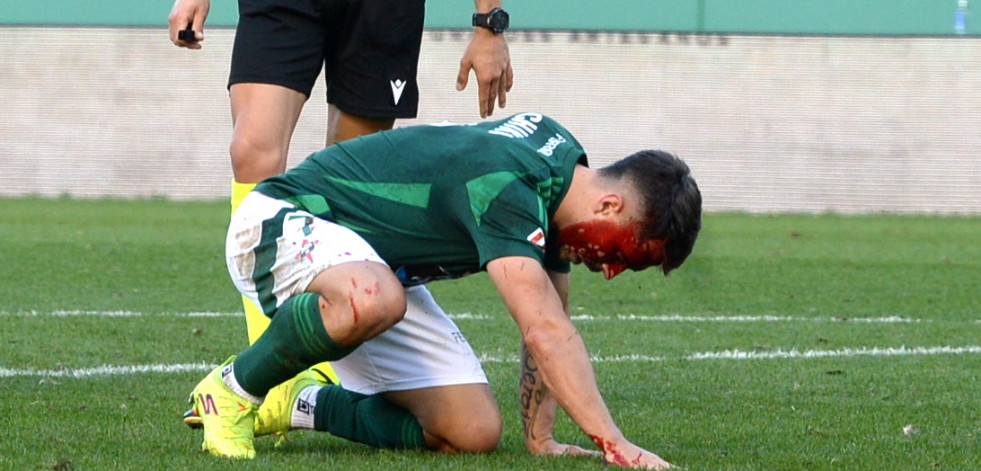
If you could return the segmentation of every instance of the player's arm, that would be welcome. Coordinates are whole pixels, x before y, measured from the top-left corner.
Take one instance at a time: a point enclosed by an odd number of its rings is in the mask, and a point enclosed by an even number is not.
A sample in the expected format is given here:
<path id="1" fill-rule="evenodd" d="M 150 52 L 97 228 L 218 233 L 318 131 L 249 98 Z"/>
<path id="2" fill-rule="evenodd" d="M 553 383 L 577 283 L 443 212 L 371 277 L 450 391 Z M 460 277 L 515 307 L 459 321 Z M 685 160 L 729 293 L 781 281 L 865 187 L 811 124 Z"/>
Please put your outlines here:
<path id="1" fill-rule="evenodd" d="M 487 264 L 487 271 L 520 329 L 523 341 L 535 363 L 545 387 L 576 424 L 599 446 L 607 463 L 629 467 L 653 469 L 663 469 L 670 466 L 666 461 L 628 441 L 615 424 L 600 394 L 584 343 L 565 311 L 560 294 L 539 261 L 528 257 L 512 256 L 495 259 Z M 554 410 L 549 418 L 538 418 L 537 420 L 554 421 Z M 546 413 L 539 404 L 537 414 Z"/>
<path id="2" fill-rule="evenodd" d="M 546 386 L 534 359 L 529 353 L 526 345 L 522 341 L 521 350 L 521 370 L 519 390 L 521 414 L 526 446 L 533 454 L 599 455 L 599 453 L 576 446 L 559 443 L 554 439 L 554 429 L 557 407 L 557 402 Z M 569 277 L 567 273 L 548 271 L 548 275 L 560 298 L 564 312 L 568 316 L 568 299 Z"/>
<path id="3" fill-rule="evenodd" d="M 506 107 L 506 96 L 513 84 L 513 74 L 508 45 L 503 33 L 496 33 L 484 27 L 474 27 L 472 38 L 462 57 L 457 78 L 457 91 L 465 89 L 468 83 L 470 70 L 473 70 L 477 80 L 478 90 L 479 111 L 482 118 L 489 116 L 493 113 L 496 101 L 500 108 Z M 486 13 L 497 7 L 501 7 L 501 0 L 474 0 L 475 12 Z"/>
<path id="4" fill-rule="evenodd" d="M 203 30 L 205 21 L 210 9 L 210 0 L 176 0 L 169 17 L 169 29 L 170 39 L 175 45 L 192 49 L 201 49 L 200 41 L 204 40 Z M 193 38 L 182 36 L 181 31 L 193 30 Z"/>

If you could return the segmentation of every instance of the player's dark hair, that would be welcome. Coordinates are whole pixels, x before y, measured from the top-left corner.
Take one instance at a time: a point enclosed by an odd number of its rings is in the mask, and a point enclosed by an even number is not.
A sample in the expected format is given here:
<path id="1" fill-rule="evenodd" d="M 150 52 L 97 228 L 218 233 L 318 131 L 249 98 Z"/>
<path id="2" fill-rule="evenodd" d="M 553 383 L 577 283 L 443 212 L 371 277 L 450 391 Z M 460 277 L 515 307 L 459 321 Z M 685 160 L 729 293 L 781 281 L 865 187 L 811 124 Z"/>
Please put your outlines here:
<path id="1" fill-rule="evenodd" d="M 604 176 L 617 179 L 628 179 L 636 189 L 642 199 L 646 224 L 641 237 L 649 239 L 665 239 L 665 257 L 660 267 L 665 275 L 682 264 L 691 252 L 701 227 L 701 195 L 686 163 L 671 153 L 655 150 L 643 150 L 599 170 Z"/>

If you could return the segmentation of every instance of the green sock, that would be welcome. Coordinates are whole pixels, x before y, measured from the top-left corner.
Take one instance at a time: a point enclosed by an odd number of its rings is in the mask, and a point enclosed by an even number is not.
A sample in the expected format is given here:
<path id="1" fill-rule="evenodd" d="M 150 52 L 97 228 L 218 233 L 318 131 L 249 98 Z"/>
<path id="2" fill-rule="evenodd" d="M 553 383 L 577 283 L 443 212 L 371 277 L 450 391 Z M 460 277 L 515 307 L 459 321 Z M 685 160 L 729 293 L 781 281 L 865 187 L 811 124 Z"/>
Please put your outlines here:
<path id="1" fill-rule="evenodd" d="M 318 394 L 314 411 L 314 429 L 320 431 L 325 431 L 342 438 L 380 448 L 411 449 L 421 449 L 425 447 L 425 440 L 422 429 L 417 419 L 405 409 L 388 401 L 379 395 L 364 395 L 345 390 L 342 386 L 329 385 L 322 387 Z"/>
<path id="2" fill-rule="evenodd" d="M 355 349 L 357 345 L 343 348 L 333 340 L 323 326 L 319 305 L 319 293 L 304 293 L 290 298 L 279 307 L 266 331 L 254 343 L 234 360 L 234 376 L 243 390 L 261 398 L 273 387 L 291 378 L 308 367 L 323 361 L 330 361 L 342 358 Z"/>

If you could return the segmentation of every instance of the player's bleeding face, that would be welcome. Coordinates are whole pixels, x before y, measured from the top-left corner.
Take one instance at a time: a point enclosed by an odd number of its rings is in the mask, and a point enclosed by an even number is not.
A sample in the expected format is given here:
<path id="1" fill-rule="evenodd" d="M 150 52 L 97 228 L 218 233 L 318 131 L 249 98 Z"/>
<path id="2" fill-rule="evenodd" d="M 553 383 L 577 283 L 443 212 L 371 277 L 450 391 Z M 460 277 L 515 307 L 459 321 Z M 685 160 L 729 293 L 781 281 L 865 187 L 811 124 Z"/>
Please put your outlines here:
<path id="1" fill-rule="evenodd" d="M 605 220 L 594 220 L 578 223 L 560 230 L 557 240 L 562 258 L 573 263 L 582 263 L 592 271 L 601 271 L 606 279 L 611 279 L 627 269 L 638 271 L 662 263 L 664 256 L 664 240 L 660 239 L 639 240 L 638 235 L 640 228 L 640 223 L 621 224 Z"/>

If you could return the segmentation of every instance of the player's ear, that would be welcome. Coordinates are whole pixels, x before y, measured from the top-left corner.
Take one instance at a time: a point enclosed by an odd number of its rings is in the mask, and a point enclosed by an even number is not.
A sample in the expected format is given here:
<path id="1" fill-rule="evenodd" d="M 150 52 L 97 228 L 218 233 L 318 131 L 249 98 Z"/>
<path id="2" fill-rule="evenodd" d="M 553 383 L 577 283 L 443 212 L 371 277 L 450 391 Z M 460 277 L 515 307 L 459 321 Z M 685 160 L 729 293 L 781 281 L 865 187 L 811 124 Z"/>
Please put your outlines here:
<path id="1" fill-rule="evenodd" d="M 607 216 L 615 215 L 623 210 L 623 199 L 621 195 L 614 193 L 608 193 L 600 197 L 596 204 L 595 213 Z"/>

